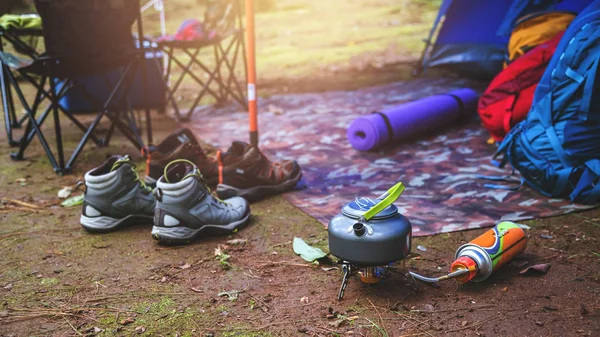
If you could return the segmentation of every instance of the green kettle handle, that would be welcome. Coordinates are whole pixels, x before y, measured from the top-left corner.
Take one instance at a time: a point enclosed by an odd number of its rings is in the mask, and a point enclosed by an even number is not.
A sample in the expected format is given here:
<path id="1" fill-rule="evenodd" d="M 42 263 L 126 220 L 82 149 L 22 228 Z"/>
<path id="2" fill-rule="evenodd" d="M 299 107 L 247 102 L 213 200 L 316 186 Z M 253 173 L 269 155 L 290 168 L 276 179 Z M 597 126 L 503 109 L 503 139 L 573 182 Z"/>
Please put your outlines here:
<path id="1" fill-rule="evenodd" d="M 374 216 L 376 215 L 395 201 L 402 193 L 406 189 L 402 182 L 398 182 L 397 184 L 392 187 L 385 193 L 376 199 L 382 200 L 374 206 L 366 212 L 365 212 L 363 216 L 366 221 L 370 220 Z"/>

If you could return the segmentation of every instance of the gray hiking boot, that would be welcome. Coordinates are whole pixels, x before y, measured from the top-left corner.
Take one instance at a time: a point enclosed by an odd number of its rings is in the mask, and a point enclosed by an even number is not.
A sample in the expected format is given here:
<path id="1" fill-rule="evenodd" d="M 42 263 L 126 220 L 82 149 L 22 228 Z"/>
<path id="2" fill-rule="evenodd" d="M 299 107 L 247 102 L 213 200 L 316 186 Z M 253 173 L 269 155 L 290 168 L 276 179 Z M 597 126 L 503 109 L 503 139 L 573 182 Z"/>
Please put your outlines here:
<path id="1" fill-rule="evenodd" d="M 161 243 L 170 244 L 181 244 L 186 243 L 199 234 L 222 234 L 229 233 L 245 225 L 249 219 L 250 211 L 248 202 L 240 197 L 229 198 L 223 201 L 212 196 L 199 170 L 192 162 L 185 160 L 177 160 L 168 164 L 165 168 L 165 173 L 157 182 L 157 187 L 153 193 L 158 201 L 154 215 L 154 226 L 152 230 L 152 236 Z"/>
<path id="2" fill-rule="evenodd" d="M 108 232 L 127 224 L 138 223 L 152 223 L 156 202 L 151 190 L 141 182 L 133 164 L 127 156 L 112 156 L 100 166 L 86 173 L 84 178 L 86 189 L 80 222 L 84 229 L 91 232 Z"/>

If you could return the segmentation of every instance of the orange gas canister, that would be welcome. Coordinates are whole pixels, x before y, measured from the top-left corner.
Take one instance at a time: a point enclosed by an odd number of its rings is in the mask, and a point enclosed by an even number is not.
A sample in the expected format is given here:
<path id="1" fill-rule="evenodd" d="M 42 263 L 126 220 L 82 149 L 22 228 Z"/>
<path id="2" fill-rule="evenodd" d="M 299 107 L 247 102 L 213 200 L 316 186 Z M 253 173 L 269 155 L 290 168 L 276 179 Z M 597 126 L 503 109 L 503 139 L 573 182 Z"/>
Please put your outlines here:
<path id="1" fill-rule="evenodd" d="M 435 282 L 447 279 L 454 278 L 462 282 L 467 282 L 471 281 L 478 282 L 485 280 L 492 274 L 525 250 L 526 244 L 526 235 L 523 229 L 518 225 L 512 222 L 505 221 L 498 224 L 493 228 L 474 239 L 470 242 L 459 247 L 455 255 L 455 259 L 451 265 L 450 270 L 450 274 L 437 278 L 430 278 L 409 272 L 414 278 L 426 282 Z"/>

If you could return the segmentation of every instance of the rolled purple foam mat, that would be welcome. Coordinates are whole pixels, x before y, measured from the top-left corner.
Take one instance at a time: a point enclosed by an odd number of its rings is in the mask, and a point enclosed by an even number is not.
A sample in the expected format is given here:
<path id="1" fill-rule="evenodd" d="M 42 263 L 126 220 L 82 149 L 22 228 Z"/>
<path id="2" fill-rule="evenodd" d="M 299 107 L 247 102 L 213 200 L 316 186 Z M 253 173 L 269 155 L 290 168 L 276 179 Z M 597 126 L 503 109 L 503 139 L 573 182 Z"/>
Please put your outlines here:
<path id="1" fill-rule="evenodd" d="M 477 93 L 471 89 L 463 88 L 445 94 L 432 96 L 419 100 L 403 104 L 368 115 L 357 118 L 352 122 L 347 130 L 347 139 L 356 150 L 369 151 L 391 143 L 409 139 L 426 132 L 434 131 L 449 125 L 462 118 L 475 114 L 477 105 L 478 97 Z"/>

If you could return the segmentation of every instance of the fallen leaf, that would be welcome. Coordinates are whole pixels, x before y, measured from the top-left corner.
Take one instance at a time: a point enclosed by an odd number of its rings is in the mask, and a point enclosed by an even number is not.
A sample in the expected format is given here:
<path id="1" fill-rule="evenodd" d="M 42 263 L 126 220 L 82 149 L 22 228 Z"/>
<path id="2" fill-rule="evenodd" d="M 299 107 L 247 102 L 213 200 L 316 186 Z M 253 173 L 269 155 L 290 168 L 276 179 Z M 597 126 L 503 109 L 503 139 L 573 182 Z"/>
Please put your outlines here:
<path id="1" fill-rule="evenodd" d="M 238 299 L 238 295 L 244 291 L 242 290 L 233 290 L 229 291 L 224 291 L 217 294 L 217 296 L 221 297 L 222 296 L 227 296 L 230 302 L 231 301 L 235 301 Z"/>
<path id="2" fill-rule="evenodd" d="M 191 290 L 197 293 L 203 293 L 203 290 L 199 288 L 192 287 Z"/>
<path id="3" fill-rule="evenodd" d="M 308 304 L 309 302 L 309 301 L 308 297 L 305 296 L 301 298 L 300 301 L 301 303 Z"/>
<path id="4" fill-rule="evenodd" d="M 120 324 L 123 325 L 124 325 L 134 322 L 134 319 L 129 317 L 127 317 L 120 321 Z"/>
<path id="5" fill-rule="evenodd" d="M 214 253 L 215 256 L 219 256 L 223 255 L 226 251 L 227 250 L 227 246 L 225 245 L 220 245 L 220 244 L 215 248 Z"/>
<path id="6" fill-rule="evenodd" d="M 543 322 L 537 321 L 534 323 L 539 326 L 543 326 L 545 324 Z"/>
<path id="7" fill-rule="evenodd" d="M 311 246 L 307 244 L 304 240 L 300 238 L 294 237 L 293 242 L 293 249 L 295 253 L 299 255 L 305 260 L 309 262 L 312 262 L 318 259 L 325 257 L 327 254 L 320 249 Z"/>
<path id="8" fill-rule="evenodd" d="M 92 330 L 94 333 L 99 333 L 103 331 L 103 329 L 97 327 L 93 327 Z"/>
<path id="9" fill-rule="evenodd" d="M 64 199 L 68 198 L 71 194 L 73 190 L 73 188 L 69 186 L 66 186 L 59 190 L 57 194 L 58 198 L 63 199 Z"/>
<path id="10" fill-rule="evenodd" d="M 466 321 L 462 321 L 461 324 L 463 326 L 465 326 L 469 323 Z"/>
<path id="11" fill-rule="evenodd" d="M 550 311 L 557 311 L 558 309 L 558 308 L 550 306 L 543 306 L 543 309 Z"/>
<path id="12" fill-rule="evenodd" d="M 502 288 L 503 293 L 504 292 L 508 291 L 509 288 L 507 287 L 503 287 L 505 288 Z"/>
<path id="13" fill-rule="evenodd" d="M 184 269 L 188 269 L 192 266 L 191 265 L 187 263 L 185 264 L 178 267 L 178 268 L 184 270 Z"/>
<path id="14" fill-rule="evenodd" d="M 165 276 L 163 276 L 160 281 L 161 283 L 165 283 L 167 281 L 167 277 Z"/>
<path id="15" fill-rule="evenodd" d="M 27 182 L 25 178 L 19 178 L 15 180 L 16 183 L 20 183 L 21 186 L 23 186 L 27 185 Z"/>
<path id="16" fill-rule="evenodd" d="M 4 285 L 4 289 L 9 290 L 11 290 L 13 286 L 12 283 L 7 284 L 5 287 Z"/>
<path id="17" fill-rule="evenodd" d="M 142 333 L 146 331 L 145 327 L 143 326 L 139 326 L 135 328 L 135 331 L 139 333 Z"/>
<path id="18" fill-rule="evenodd" d="M 244 244 L 249 240 L 245 239 L 232 239 L 227 241 L 227 244 L 234 245 L 242 245 Z"/>
<path id="19" fill-rule="evenodd" d="M 427 251 L 427 248 L 421 245 L 418 245 L 417 248 L 419 250 L 425 252 Z"/>
<path id="20" fill-rule="evenodd" d="M 330 322 L 327 324 L 333 327 L 337 327 L 336 328 L 343 324 L 345 320 L 344 319 L 340 319 L 332 322 Z"/>
<path id="21" fill-rule="evenodd" d="M 544 234 L 540 234 L 540 238 L 547 239 L 553 239 L 554 237 L 552 235 Z"/>
<path id="22" fill-rule="evenodd" d="M 61 206 L 66 207 L 71 207 L 84 204 L 83 203 L 84 196 L 83 194 L 81 195 L 75 196 L 67 199 L 61 203 Z"/>
<path id="23" fill-rule="evenodd" d="M 539 264 L 528 267 L 520 271 L 520 274 L 525 275 L 533 274 L 533 272 L 535 272 L 544 274 L 548 271 L 550 267 L 549 263 L 545 264 Z"/>

